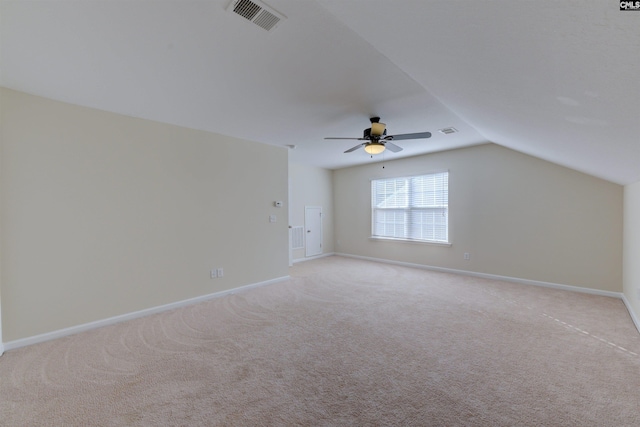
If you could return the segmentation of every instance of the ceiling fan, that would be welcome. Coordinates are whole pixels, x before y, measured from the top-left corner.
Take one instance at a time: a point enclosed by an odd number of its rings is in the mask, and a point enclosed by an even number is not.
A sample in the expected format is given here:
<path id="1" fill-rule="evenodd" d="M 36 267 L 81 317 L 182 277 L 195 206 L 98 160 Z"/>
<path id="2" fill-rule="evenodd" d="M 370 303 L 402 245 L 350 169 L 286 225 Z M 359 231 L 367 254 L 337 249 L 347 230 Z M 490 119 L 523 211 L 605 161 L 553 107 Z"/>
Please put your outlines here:
<path id="1" fill-rule="evenodd" d="M 427 138 L 431 137 L 431 132 L 426 132 L 405 134 L 393 135 L 387 135 L 386 126 L 384 123 L 380 123 L 380 117 L 370 117 L 371 127 L 364 130 L 362 138 L 338 137 L 326 137 L 323 139 L 350 139 L 366 141 L 347 150 L 344 153 L 352 152 L 363 146 L 365 151 L 372 155 L 381 153 L 387 148 L 393 152 L 397 152 L 402 151 L 402 148 L 391 142 L 396 140 L 417 139 Z"/>

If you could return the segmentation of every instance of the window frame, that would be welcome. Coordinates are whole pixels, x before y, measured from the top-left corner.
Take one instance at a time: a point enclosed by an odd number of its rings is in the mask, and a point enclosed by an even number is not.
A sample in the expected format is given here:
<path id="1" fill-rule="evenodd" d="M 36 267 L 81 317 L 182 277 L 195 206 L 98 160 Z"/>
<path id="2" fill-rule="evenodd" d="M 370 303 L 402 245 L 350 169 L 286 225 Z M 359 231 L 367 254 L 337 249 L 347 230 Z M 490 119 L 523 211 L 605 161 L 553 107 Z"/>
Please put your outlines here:
<path id="1" fill-rule="evenodd" d="M 371 216 L 370 239 L 384 241 L 395 241 L 424 244 L 451 246 L 449 215 L 449 169 L 415 175 L 370 179 Z M 442 234 L 442 230 L 438 233 L 435 229 L 431 238 L 421 238 L 411 237 L 412 235 L 421 234 L 424 230 L 417 234 L 415 226 L 420 223 L 411 220 L 413 214 L 417 212 L 436 212 L 440 209 L 444 215 L 444 223 L 430 222 L 431 227 L 435 228 L 444 226 L 444 238 L 438 239 L 438 234 Z M 399 206 L 394 203 L 390 206 L 383 207 L 376 206 L 384 201 L 377 199 L 376 187 L 380 183 L 396 186 L 398 181 L 406 180 L 406 188 L 397 190 L 405 194 L 400 197 L 406 198 L 406 202 Z M 429 180 L 440 180 L 447 185 L 439 190 L 432 190 L 435 204 L 430 207 L 426 206 L 416 206 L 423 200 L 420 196 L 425 194 L 426 190 L 415 192 L 416 181 L 425 177 Z M 383 233 L 376 229 L 380 222 L 376 222 L 377 214 L 384 212 L 396 212 L 404 215 L 404 220 L 395 224 L 405 228 L 402 233 L 393 232 Z M 435 175 L 445 175 L 445 178 L 436 178 Z M 393 222 L 389 220 L 389 226 L 393 228 Z M 436 204 L 435 199 L 444 203 Z"/>

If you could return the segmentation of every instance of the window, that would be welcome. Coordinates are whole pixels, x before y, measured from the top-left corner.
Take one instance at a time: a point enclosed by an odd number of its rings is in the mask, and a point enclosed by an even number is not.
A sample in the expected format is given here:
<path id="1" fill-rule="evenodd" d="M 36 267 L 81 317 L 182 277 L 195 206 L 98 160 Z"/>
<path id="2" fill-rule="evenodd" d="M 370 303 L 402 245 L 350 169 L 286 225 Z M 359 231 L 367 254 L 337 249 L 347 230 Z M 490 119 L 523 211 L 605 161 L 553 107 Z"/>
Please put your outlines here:
<path id="1" fill-rule="evenodd" d="M 372 237 L 434 242 L 448 243 L 448 172 L 443 172 L 418 176 L 375 180 L 371 182 L 372 204 Z"/>

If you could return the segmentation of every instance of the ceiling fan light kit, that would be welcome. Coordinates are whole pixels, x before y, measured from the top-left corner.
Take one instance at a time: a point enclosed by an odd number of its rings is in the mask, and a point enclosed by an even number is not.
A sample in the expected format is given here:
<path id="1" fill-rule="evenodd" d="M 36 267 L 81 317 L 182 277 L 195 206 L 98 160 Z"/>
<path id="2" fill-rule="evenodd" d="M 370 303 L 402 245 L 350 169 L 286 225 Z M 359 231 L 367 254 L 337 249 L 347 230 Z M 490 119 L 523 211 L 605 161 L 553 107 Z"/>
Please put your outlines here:
<path id="1" fill-rule="evenodd" d="M 373 155 L 382 153 L 385 149 L 385 145 L 379 142 L 370 142 L 372 143 L 365 144 L 364 149 L 366 153 Z"/>
<path id="2" fill-rule="evenodd" d="M 370 117 L 371 127 L 364 130 L 362 138 L 338 137 L 327 137 L 324 139 L 353 139 L 363 141 L 368 141 L 357 145 L 345 151 L 344 153 L 352 152 L 363 146 L 365 152 L 371 155 L 379 154 L 385 151 L 386 148 L 393 152 L 397 152 L 402 151 L 402 148 L 392 143 L 391 140 L 416 139 L 431 138 L 431 133 L 427 132 L 393 135 L 387 135 L 386 124 L 380 122 L 380 117 Z"/>

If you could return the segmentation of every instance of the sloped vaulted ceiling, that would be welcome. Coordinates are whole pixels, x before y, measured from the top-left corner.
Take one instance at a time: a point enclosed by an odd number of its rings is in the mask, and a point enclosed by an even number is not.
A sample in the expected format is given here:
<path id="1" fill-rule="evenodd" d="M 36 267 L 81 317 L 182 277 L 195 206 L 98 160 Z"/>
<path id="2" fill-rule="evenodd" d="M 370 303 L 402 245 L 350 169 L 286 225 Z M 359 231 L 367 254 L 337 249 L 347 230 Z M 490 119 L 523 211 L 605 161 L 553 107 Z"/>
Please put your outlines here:
<path id="1" fill-rule="evenodd" d="M 354 141 L 325 141 L 324 136 L 360 136 L 371 115 L 381 116 L 391 133 L 433 132 L 431 139 L 403 141 L 404 151 L 385 155 L 393 158 L 482 143 L 490 141 L 622 184 L 640 181 L 640 11 L 620 11 L 618 2 L 606 0 L 583 1 L 431 0 L 267 0 L 266 4 L 286 18 L 269 32 L 228 11 L 230 0 L 138 1 L 1 0 L 0 5 L 0 83 L 6 87 L 67 102 L 282 146 L 295 145 L 290 159 L 332 169 L 372 161 L 363 151 L 342 154 Z M 454 126 L 459 132 L 446 136 L 437 130 Z"/>

